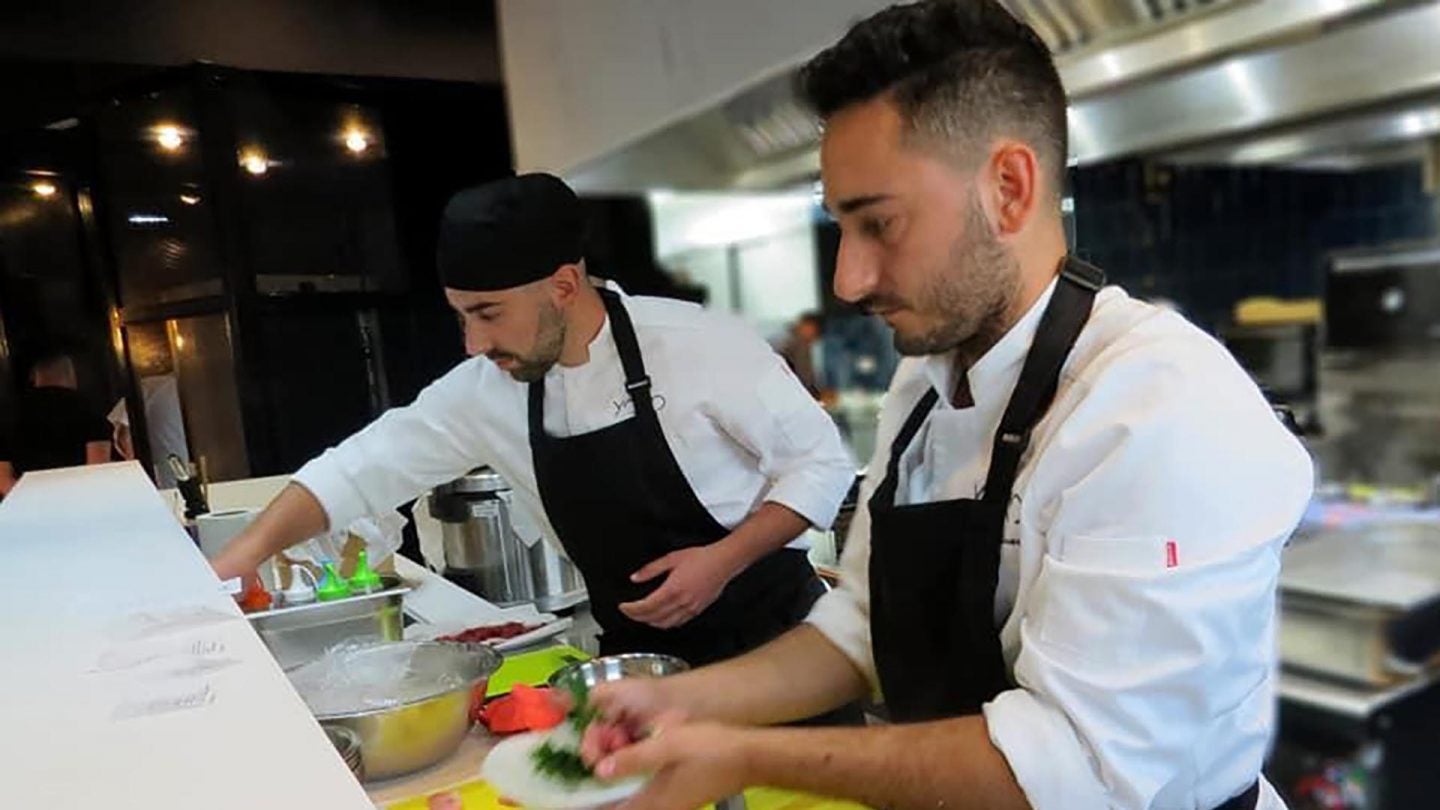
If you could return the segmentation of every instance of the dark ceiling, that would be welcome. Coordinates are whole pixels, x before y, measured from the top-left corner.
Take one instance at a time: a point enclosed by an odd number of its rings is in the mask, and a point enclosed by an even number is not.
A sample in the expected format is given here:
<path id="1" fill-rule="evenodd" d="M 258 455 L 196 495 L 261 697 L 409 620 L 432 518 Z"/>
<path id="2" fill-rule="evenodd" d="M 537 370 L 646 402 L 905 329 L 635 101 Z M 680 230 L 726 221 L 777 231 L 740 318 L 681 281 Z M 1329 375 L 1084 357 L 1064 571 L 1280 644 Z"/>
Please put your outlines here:
<path id="1" fill-rule="evenodd" d="M 70 115 L 80 101 L 102 95 L 106 89 L 162 67 L 202 61 L 260 70 L 498 83 L 500 79 L 494 0 L 245 0 L 113 0 L 87 3 L 74 0 L 49 0 L 43 3 L 10 4 L 0 19 L 0 133 L 42 124 Z"/>

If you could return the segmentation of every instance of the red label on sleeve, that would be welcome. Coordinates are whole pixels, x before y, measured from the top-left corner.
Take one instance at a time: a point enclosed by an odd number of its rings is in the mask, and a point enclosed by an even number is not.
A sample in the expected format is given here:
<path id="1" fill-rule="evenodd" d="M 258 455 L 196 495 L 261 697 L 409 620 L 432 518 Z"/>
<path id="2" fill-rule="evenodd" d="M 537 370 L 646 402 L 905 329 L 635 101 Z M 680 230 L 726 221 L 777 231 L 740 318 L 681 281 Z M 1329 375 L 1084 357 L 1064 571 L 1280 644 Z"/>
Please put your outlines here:
<path id="1" fill-rule="evenodd" d="M 1167 540 L 1165 545 L 1166 563 L 1166 568 L 1174 568 L 1178 566 L 1178 548 L 1177 543 L 1173 540 Z"/>

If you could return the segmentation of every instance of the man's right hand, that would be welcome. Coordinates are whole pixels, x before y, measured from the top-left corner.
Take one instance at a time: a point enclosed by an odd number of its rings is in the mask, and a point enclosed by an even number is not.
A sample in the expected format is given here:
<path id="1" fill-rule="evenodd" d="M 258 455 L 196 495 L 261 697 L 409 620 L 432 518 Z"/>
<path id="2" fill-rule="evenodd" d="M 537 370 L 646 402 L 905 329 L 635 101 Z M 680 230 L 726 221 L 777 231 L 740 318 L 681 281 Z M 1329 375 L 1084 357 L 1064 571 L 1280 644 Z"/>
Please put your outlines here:
<path id="1" fill-rule="evenodd" d="M 211 560 L 211 564 L 217 576 L 222 582 L 228 579 L 255 575 L 258 565 L 249 561 L 245 544 L 235 542 L 242 539 L 249 530 L 248 526 L 247 529 L 239 534 Z"/>
<path id="2" fill-rule="evenodd" d="M 272 502 L 211 561 L 212 567 L 222 581 L 252 572 L 265 560 L 299 542 L 327 531 L 328 525 L 326 514 L 321 504 L 302 486 L 291 481 Z"/>
<path id="3" fill-rule="evenodd" d="M 658 718 L 663 715 L 674 715 L 677 711 L 673 698 L 667 695 L 660 680 L 636 678 L 598 685 L 591 691 L 589 699 L 592 706 L 598 710 L 600 718 L 587 728 L 583 738 L 580 751 L 583 760 L 592 764 L 644 737 Z"/>
<path id="4" fill-rule="evenodd" d="M 668 694 L 664 684 L 659 679 L 634 678 L 597 685 L 588 696 L 591 703 L 607 721 L 642 726 L 648 724 L 662 713 L 684 708 L 677 705 L 674 697 Z"/>

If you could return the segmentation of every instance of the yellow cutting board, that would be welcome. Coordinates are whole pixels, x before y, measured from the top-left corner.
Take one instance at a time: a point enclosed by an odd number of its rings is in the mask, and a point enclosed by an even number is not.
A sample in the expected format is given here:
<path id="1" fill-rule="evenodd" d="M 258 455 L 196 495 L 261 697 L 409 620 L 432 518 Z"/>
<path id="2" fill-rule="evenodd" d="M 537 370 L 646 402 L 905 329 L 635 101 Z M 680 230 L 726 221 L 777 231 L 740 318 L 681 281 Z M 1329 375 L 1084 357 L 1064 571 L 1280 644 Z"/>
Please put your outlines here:
<path id="1" fill-rule="evenodd" d="M 386 810 L 515 810 L 515 806 L 502 803 L 498 794 L 487 782 L 476 780 L 436 794 L 408 799 L 388 806 Z M 866 810 L 862 805 L 771 788 L 752 788 L 745 792 L 746 810 Z M 450 794 L 448 803 L 441 800 L 432 805 L 430 800 L 443 794 Z"/>
<path id="2" fill-rule="evenodd" d="M 509 693 L 517 683 L 533 686 L 545 685 L 552 674 L 572 662 L 588 660 L 591 656 L 575 647 L 558 645 L 538 650 L 505 657 L 501 666 L 491 678 L 487 688 L 487 698 Z"/>

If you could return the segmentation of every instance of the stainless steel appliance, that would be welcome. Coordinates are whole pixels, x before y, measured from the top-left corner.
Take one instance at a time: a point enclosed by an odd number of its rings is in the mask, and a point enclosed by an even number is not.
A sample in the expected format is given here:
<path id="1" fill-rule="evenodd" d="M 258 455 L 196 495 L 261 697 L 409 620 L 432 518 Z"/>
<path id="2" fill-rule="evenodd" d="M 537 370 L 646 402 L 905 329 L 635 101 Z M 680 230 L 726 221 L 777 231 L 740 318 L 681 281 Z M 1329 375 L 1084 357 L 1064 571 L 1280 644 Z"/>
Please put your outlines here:
<path id="1" fill-rule="evenodd" d="M 1440 648 L 1440 524 L 1420 520 L 1349 529 L 1330 529 L 1309 537 L 1298 537 L 1286 551 L 1280 582 L 1280 656 L 1284 666 L 1358 684 L 1383 685 L 1411 679 L 1436 664 Z"/>
<path id="2" fill-rule="evenodd" d="M 513 506 L 511 485 L 489 467 L 482 467 L 435 489 L 430 499 L 430 512 L 441 524 L 447 578 L 500 606 L 529 603 L 544 611 L 560 610 L 582 603 L 586 597 L 583 581 L 575 567 L 543 538 L 528 546 L 515 532 L 512 519 Z"/>

